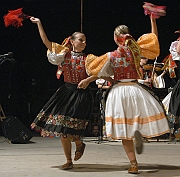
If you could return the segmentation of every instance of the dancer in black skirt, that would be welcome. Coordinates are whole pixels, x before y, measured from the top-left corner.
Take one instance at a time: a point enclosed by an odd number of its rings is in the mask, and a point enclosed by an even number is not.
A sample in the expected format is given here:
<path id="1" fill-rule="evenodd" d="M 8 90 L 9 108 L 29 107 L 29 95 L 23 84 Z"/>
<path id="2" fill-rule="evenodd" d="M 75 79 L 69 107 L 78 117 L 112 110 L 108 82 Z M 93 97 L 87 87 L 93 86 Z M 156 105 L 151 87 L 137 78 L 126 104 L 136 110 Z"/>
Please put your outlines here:
<path id="1" fill-rule="evenodd" d="M 91 114 L 93 103 L 92 95 L 88 86 L 90 82 L 95 81 L 98 77 L 90 77 L 86 74 L 85 63 L 86 55 L 82 52 L 86 46 L 86 38 L 84 34 L 80 32 L 76 32 L 72 34 L 72 36 L 67 39 L 63 45 L 58 44 L 54 42 L 50 42 L 47 37 L 42 25 L 40 19 L 33 17 L 29 19 L 33 22 L 31 23 L 36 23 L 39 31 L 40 36 L 43 42 L 48 49 L 47 55 L 49 62 L 55 65 L 58 65 L 59 70 L 64 76 L 65 84 L 59 88 L 42 109 L 35 119 L 31 125 L 31 128 L 40 131 L 43 137 L 60 137 L 61 139 L 62 145 L 67 161 L 61 168 L 65 170 L 73 168 L 73 165 L 71 155 L 71 142 L 75 142 L 76 146 L 75 156 L 74 159 L 75 161 L 79 160 L 82 156 L 85 148 L 85 144 L 81 141 L 81 137 L 84 136 L 85 130 L 87 126 Z"/>
<path id="2" fill-rule="evenodd" d="M 172 132 L 177 139 L 180 139 L 180 36 L 176 41 L 172 42 L 169 51 L 170 51 L 170 55 L 175 62 L 176 66 L 175 71 L 176 80 L 176 84 L 173 88 L 172 92 L 171 92 L 168 94 L 166 99 L 168 100 L 169 99 L 168 119 L 170 123 L 171 127 L 172 128 L 173 128 Z M 180 31 L 179 30 L 174 33 L 180 33 Z M 173 122 L 173 127 L 172 125 Z"/>

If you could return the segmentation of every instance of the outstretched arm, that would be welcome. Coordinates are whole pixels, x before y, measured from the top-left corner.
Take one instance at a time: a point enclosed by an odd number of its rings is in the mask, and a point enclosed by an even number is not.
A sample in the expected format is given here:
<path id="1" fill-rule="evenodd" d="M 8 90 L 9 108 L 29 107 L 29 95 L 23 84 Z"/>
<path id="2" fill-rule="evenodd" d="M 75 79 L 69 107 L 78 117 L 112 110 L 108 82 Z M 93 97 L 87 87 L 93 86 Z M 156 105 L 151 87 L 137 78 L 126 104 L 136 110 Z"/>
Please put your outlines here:
<path id="1" fill-rule="evenodd" d="M 46 47 L 51 51 L 52 51 L 52 44 L 47 37 L 46 33 L 45 32 L 41 22 L 39 18 L 32 17 L 29 19 L 33 22 L 31 23 L 36 23 L 38 27 L 39 33 L 42 40 Z"/>
<path id="2" fill-rule="evenodd" d="M 98 77 L 93 76 L 89 76 L 89 77 L 80 81 L 78 85 L 78 88 L 86 89 L 89 84 L 94 81 L 98 79 Z"/>
<path id="3" fill-rule="evenodd" d="M 156 22 L 156 18 L 153 18 L 152 14 L 150 15 L 151 27 L 151 33 L 154 33 L 158 38 L 158 31 Z"/>

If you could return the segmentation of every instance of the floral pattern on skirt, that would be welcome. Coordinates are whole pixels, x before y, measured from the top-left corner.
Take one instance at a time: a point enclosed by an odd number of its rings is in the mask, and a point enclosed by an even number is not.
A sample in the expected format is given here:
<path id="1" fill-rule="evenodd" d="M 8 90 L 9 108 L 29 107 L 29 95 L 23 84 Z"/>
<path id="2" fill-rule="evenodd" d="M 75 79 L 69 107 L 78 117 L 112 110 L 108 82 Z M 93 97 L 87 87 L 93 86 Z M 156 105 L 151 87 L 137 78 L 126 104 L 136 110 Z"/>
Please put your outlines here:
<path id="1" fill-rule="evenodd" d="M 80 136 L 84 136 L 86 128 L 90 119 L 93 105 L 93 98 L 89 88 L 85 89 L 77 89 L 77 85 L 75 84 L 66 83 L 66 84 L 60 87 L 50 99 L 43 108 L 32 123 L 32 128 L 36 131 L 41 132 L 41 136 L 46 137 L 59 137 L 60 135 L 67 136 L 71 137 L 71 139 L 75 139 L 77 135 Z M 75 137 L 73 138 L 72 137 L 73 135 Z"/>

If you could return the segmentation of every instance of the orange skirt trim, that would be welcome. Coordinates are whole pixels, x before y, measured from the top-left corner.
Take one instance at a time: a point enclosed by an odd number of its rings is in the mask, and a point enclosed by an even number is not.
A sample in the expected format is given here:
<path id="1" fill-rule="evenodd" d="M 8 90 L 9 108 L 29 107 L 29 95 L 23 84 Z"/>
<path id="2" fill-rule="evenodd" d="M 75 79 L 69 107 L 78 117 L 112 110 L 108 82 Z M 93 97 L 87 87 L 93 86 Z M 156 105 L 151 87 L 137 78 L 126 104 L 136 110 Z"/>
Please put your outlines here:
<path id="1" fill-rule="evenodd" d="M 163 111 L 162 113 L 155 115 L 143 118 L 138 117 L 132 118 L 119 118 L 107 117 L 105 118 L 106 122 L 112 122 L 114 124 L 126 124 L 133 125 L 134 122 L 137 122 L 139 124 L 147 124 L 147 123 L 163 119 L 166 117 Z"/>
<path id="2" fill-rule="evenodd" d="M 131 138 L 123 137 L 124 136 L 120 137 L 122 136 L 116 137 L 112 137 L 112 134 L 107 134 L 107 137 L 109 137 L 114 140 L 126 139 L 127 140 L 133 140 L 134 137 Z M 142 134 L 142 136 L 148 138 L 157 137 L 170 132 L 169 131 L 169 130 L 163 132 L 162 133 L 156 134 L 155 134 L 152 136 L 146 136 Z"/>

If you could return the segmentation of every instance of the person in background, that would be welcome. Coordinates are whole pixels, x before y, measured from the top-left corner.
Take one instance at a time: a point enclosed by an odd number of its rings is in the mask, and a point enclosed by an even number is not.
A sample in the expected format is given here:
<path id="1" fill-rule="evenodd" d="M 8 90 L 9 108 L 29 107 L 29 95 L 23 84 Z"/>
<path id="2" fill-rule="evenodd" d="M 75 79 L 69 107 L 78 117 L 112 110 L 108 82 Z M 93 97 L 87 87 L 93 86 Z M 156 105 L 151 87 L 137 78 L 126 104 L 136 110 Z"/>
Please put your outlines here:
<path id="1" fill-rule="evenodd" d="M 41 136 L 46 137 L 60 137 L 62 145 L 67 162 L 60 167 L 64 170 L 68 170 L 73 168 L 73 164 L 71 154 L 71 150 L 72 146 L 71 142 L 75 142 L 76 148 L 74 159 L 75 162 L 80 159 L 84 153 L 85 145 L 82 141 L 82 137 L 83 137 L 91 115 L 93 103 L 93 99 L 90 90 L 89 86 L 88 86 L 90 82 L 95 81 L 97 77 L 88 76 L 86 72 L 85 65 L 86 56 L 83 52 L 86 46 L 86 36 L 81 32 L 75 32 L 65 41 L 65 45 L 60 45 L 54 42 L 49 41 L 44 30 L 41 22 L 39 18 L 31 17 L 30 19 L 33 23 L 37 24 L 38 30 L 41 38 L 48 50 L 47 55 L 49 62 L 55 65 L 60 66 L 61 72 L 64 76 L 64 80 L 65 84 L 60 87 L 50 99 L 37 116 L 31 125 L 31 129 L 40 130 L 41 132 Z"/>
<path id="2" fill-rule="evenodd" d="M 106 95 L 109 89 L 112 85 L 111 82 L 108 81 L 104 79 L 101 78 L 96 80 L 96 85 L 97 85 L 99 90 L 98 91 L 97 93 L 99 94 L 98 97 L 99 97 L 98 101 L 99 99 L 100 110 L 99 115 L 101 127 L 101 135 L 102 139 L 106 140 L 107 138 L 106 133 L 105 129 L 106 131 L 105 120 L 105 105 Z M 113 76 L 110 77 L 113 78 Z"/>
<path id="3" fill-rule="evenodd" d="M 98 137 L 100 134 L 100 128 L 98 124 L 94 124 L 92 128 L 91 136 L 94 137 Z"/>

